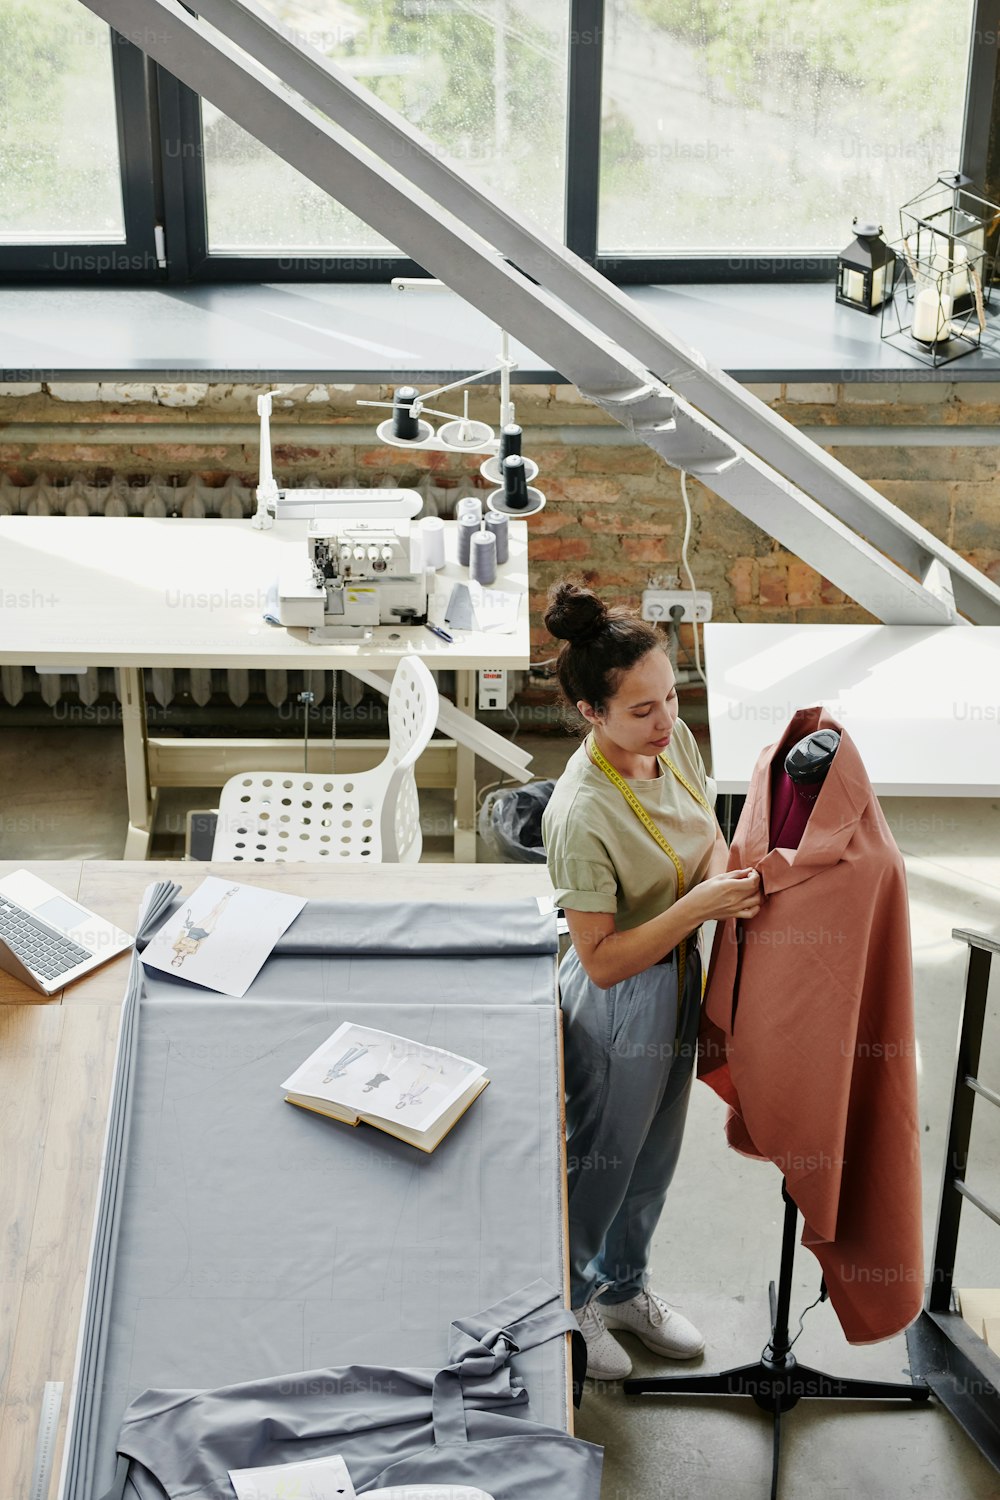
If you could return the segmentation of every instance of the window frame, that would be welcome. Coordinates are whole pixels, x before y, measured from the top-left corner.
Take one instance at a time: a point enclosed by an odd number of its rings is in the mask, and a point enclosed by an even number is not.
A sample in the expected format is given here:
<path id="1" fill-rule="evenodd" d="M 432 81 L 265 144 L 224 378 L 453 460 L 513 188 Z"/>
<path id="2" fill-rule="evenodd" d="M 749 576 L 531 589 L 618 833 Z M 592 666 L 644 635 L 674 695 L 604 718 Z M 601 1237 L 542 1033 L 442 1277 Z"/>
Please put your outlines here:
<path id="1" fill-rule="evenodd" d="M 168 284 L 296 282 L 388 282 L 392 277 L 428 275 L 416 262 L 402 255 L 222 255 L 209 253 L 200 101 L 198 96 L 112 29 L 111 38 L 126 237 L 124 244 L 97 242 L 0 246 L 0 281 L 15 284 Z M 739 251 L 657 256 L 597 253 L 600 175 L 601 101 L 605 0 L 570 0 L 568 55 L 564 227 L 567 246 L 617 285 L 830 281 L 835 275 L 836 255 L 810 252 L 754 255 Z M 990 175 L 1000 178 L 1000 159 L 993 161 L 993 117 L 996 110 L 997 54 L 1000 49 L 1000 0 L 975 0 L 963 112 L 961 169 L 989 191 Z M 154 228 L 159 223 L 165 231 L 167 266 L 157 263 Z M 56 254 L 82 262 L 78 270 L 69 273 L 52 265 Z M 998 116 L 996 154 L 1000 158 L 1000 120 Z"/>

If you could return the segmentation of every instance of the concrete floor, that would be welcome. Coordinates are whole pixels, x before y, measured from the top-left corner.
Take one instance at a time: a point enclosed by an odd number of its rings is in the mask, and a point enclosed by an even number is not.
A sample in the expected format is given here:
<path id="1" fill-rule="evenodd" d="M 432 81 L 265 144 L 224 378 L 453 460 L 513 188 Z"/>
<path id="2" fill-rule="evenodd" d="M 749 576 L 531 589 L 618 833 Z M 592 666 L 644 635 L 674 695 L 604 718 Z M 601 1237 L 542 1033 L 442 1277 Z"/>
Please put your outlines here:
<path id="1" fill-rule="evenodd" d="M 709 1345 L 695 1368 L 713 1372 L 757 1357 L 767 1337 L 767 1280 L 777 1275 L 780 1249 L 780 1180 L 774 1168 L 730 1153 L 723 1137 L 723 1106 L 709 1089 L 695 1085 L 680 1165 L 654 1247 L 654 1285 L 702 1328 Z M 964 985 L 965 948 L 950 938 L 953 926 L 1000 933 L 1000 800 L 884 798 L 883 809 L 906 859 L 911 903 L 923 1136 L 925 1244 L 932 1247 L 955 1055 L 958 1009 Z M 784 1419 L 782 1495 L 788 1500 L 964 1496 L 1000 1498 L 1000 1478 L 941 1407 L 864 1410 L 860 1404 L 804 1402 Z M 577 1421 L 577 1432 L 607 1449 L 602 1500 L 654 1500 L 675 1495 L 686 1500 L 762 1500 L 769 1492 L 771 1421 L 749 1402 L 628 1401 L 618 1385 L 591 1382 Z M 115 727 L 61 727 L 57 730 L 5 730 L 0 737 L 0 858 L 120 858 L 126 818 L 120 736 Z M 803 1361 L 833 1374 L 901 1379 L 908 1360 L 903 1337 L 861 1350 L 847 1346 L 828 1304 L 809 1312 L 796 1352 Z M 969 1209 L 963 1220 L 956 1285 L 990 1287 L 1000 1283 L 997 1228 Z M 981 1103 L 977 1108 L 969 1179 L 994 1204 L 999 1200 L 1000 1116 Z M 154 854 L 180 857 L 186 806 L 212 806 L 212 792 L 171 793 L 162 805 Z M 992 988 L 980 1073 L 987 1083 L 1000 1087 L 1000 975 Z M 557 775 L 575 741 L 524 735 L 538 775 Z M 425 859 L 449 859 L 443 828 L 448 805 L 436 794 L 421 797 L 427 825 Z M 792 1325 L 819 1290 L 818 1268 L 808 1252 L 798 1251 Z M 666 1368 L 625 1335 L 638 1374 Z M 489 766 L 479 766 L 481 787 L 494 778 Z M 691 722 L 704 744 L 704 728 Z"/>

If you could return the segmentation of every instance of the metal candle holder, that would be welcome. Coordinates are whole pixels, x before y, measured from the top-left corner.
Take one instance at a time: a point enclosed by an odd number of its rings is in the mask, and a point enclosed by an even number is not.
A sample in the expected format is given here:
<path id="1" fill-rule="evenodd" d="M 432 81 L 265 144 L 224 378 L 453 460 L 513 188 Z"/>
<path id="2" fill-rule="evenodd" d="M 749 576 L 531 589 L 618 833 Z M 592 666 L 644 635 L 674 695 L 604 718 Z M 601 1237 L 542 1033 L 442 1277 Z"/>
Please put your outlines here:
<path id="1" fill-rule="evenodd" d="M 896 348 L 932 368 L 938 368 L 979 348 L 985 326 L 984 293 L 976 263 L 964 262 L 959 272 L 946 253 L 938 249 L 928 256 L 919 257 L 912 242 L 905 238 L 897 248 L 892 293 L 882 306 L 881 337 Z M 963 295 L 966 277 L 971 290 L 967 298 Z"/>

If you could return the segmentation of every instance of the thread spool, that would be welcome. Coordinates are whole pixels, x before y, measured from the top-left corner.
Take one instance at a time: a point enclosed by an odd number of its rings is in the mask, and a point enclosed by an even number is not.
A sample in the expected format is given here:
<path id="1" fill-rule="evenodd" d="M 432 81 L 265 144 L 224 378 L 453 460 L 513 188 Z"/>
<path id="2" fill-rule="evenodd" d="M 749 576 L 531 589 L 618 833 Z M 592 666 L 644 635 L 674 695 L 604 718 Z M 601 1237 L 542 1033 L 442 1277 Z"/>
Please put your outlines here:
<path id="1" fill-rule="evenodd" d="M 444 535 L 444 522 L 439 516 L 428 516 L 421 519 L 419 529 L 423 541 L 424 566 L 436 570 L 444 566 L 445 558 Z"/>
<path id="2" fill-rule="evenodd" d="M 470 575 L 473 580 L 484 585 L 493 584 L 497 575 L 497 546 L 495 534 L 488 530 L 482 530 L 472 533 L 470 547 Z"/>
<path id="3" fill-rule="evenodd" d="M 508 509 L 513 511 L 527 509 L 529 502 L 527 479 L 523 458 L 518 454 L 512 454 L 503 461 L 502 467 L 505 503 Z"/>
<path id="4" fill-rule="evenodd" d="M 465 516 L 470 515 L 482 520 L 482 502 L 478 497 L 467 496 L 460 499 L 457 503 L 455 513 L 456 519 L 460 520 Z"/>
<path id="5" fill-rule="evenodd" d="M 522 454 L 522 428 L 516 423 L 506 424 L 501 430 L 498 463 L 501 470 L 505 459 L 509 456 Z"/>
<path id="6" fill-rule="evenodd" d="M 417 400 L 418 392 L 415 387 L 405 386 L 395 390 L 392 411 L 392 433 L 395 438 L 406 441 L 416 441 L 420 438 L 419 420 L 409 409 L 412 403 Z"/>
<path id="7" fill-rule="evenodd" d="M 471 539 L 481 531 L 481 519 L 471 515 L 467 515 L 460 518 L 457 524 L 458 554 L 459 565 L 469 566 L 470 560 L 470 547 Z"/>
<path id="8" fill-rule="evenodd" d="M 409 569 L 413 574 L 423 573 L 425 569 L 425 541 L 423 532 L 418 528 L 413 528 L 410 533 L 409 560 Z"/>
<path id="9" fill-rule="evenodd" d="M 490 511 L 485 518 L 485 528 L 494 535 L 496 542 L 496 559 L 498 566 L 507 563 L 509 556 L 509 534 L 508 519 L 506 515 Z"/>

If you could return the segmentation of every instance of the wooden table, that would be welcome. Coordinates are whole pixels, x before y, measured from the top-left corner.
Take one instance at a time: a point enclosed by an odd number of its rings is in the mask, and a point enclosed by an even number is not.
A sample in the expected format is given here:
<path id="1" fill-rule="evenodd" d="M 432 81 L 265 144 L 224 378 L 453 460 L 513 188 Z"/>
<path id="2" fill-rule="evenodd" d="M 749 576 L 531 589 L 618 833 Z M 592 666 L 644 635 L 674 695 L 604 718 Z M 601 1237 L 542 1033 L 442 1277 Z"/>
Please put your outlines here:
<path id="1" fill-rule="evenodd" d="M 381 671 L 390 674 L 404 655 L 417 653 L 431 670 L 456 672 L 456 707 L 474 719 L 479 668 L 527 669 L 529 659 L 527 523 L 510 522 L 510 560 L 500 569 L 496 587 L 520 597 L 517 625 L 513 633 L 455 629 L 453 642 L 443 641 L 421 626 L 378 626 L 371 641 L 310 644 L 306 628 L 275 627 L 263 620 L 269 589 L 288 568 L 303 573 L 308 521 L 281 521 L 268 530 L 255 530 L 249 521 L 170 518 L 0 516 L 0 545 L 9 581 L 0 623 L 0 664 L 72 670 L 106 666 L 118 669 L 129 815 L 124 858 L 144 858 L 149 851 L 159 787 L 220 786 L 232 775 L 248 770 L 301 770 L 302 743 L 286 740 L 149 737 L 142 669 L 151 668 Z M 418 785 L 456 788 L 455 859 L 475 861 L 475 750 L 452 741 L 432 741 L 417 768 Z M 430 617 L 441 621 L 455 582 L 468 581 L 468 571 L 457 564 L 455 522 L 445 523 L 446 565 L 437 573 Z M 385 742 L 350 740 L 341 745 L 337 771 L 356 771 L 375 765 L 385 754 Z"/>
<path id="2" fill-rule="evenodd" d="M 130 956 L 125 953 L 51 1000 L 34 993 L 0 970 L 0 1153 L 0 1223 L 3 1227 L 3 1274 L 0 1289 L 0 1498 L 25 1500 L 29 1493 L 44 1383 L 65 1382 L 49 1497 L 55 1497 L 79 1329 L 120 1011 Z M 244 865 L 78 861 L 0 862 L 0 876 L 23 867 L 132 932 L 142 893 L 151 880 L 173 878 L 189 893 L 206 874 L 328 900 L 413 900 L 414 870 L 405 866 L 351 867 L 350 871 L 305 864 L 247 869 Z M 420 895 L 426 899 L 462 902 L 552 894 L 545 866 L 420 865 Z M 572 1428 L 572 1405 L 567 1398 L 567 1425 Z"/>

